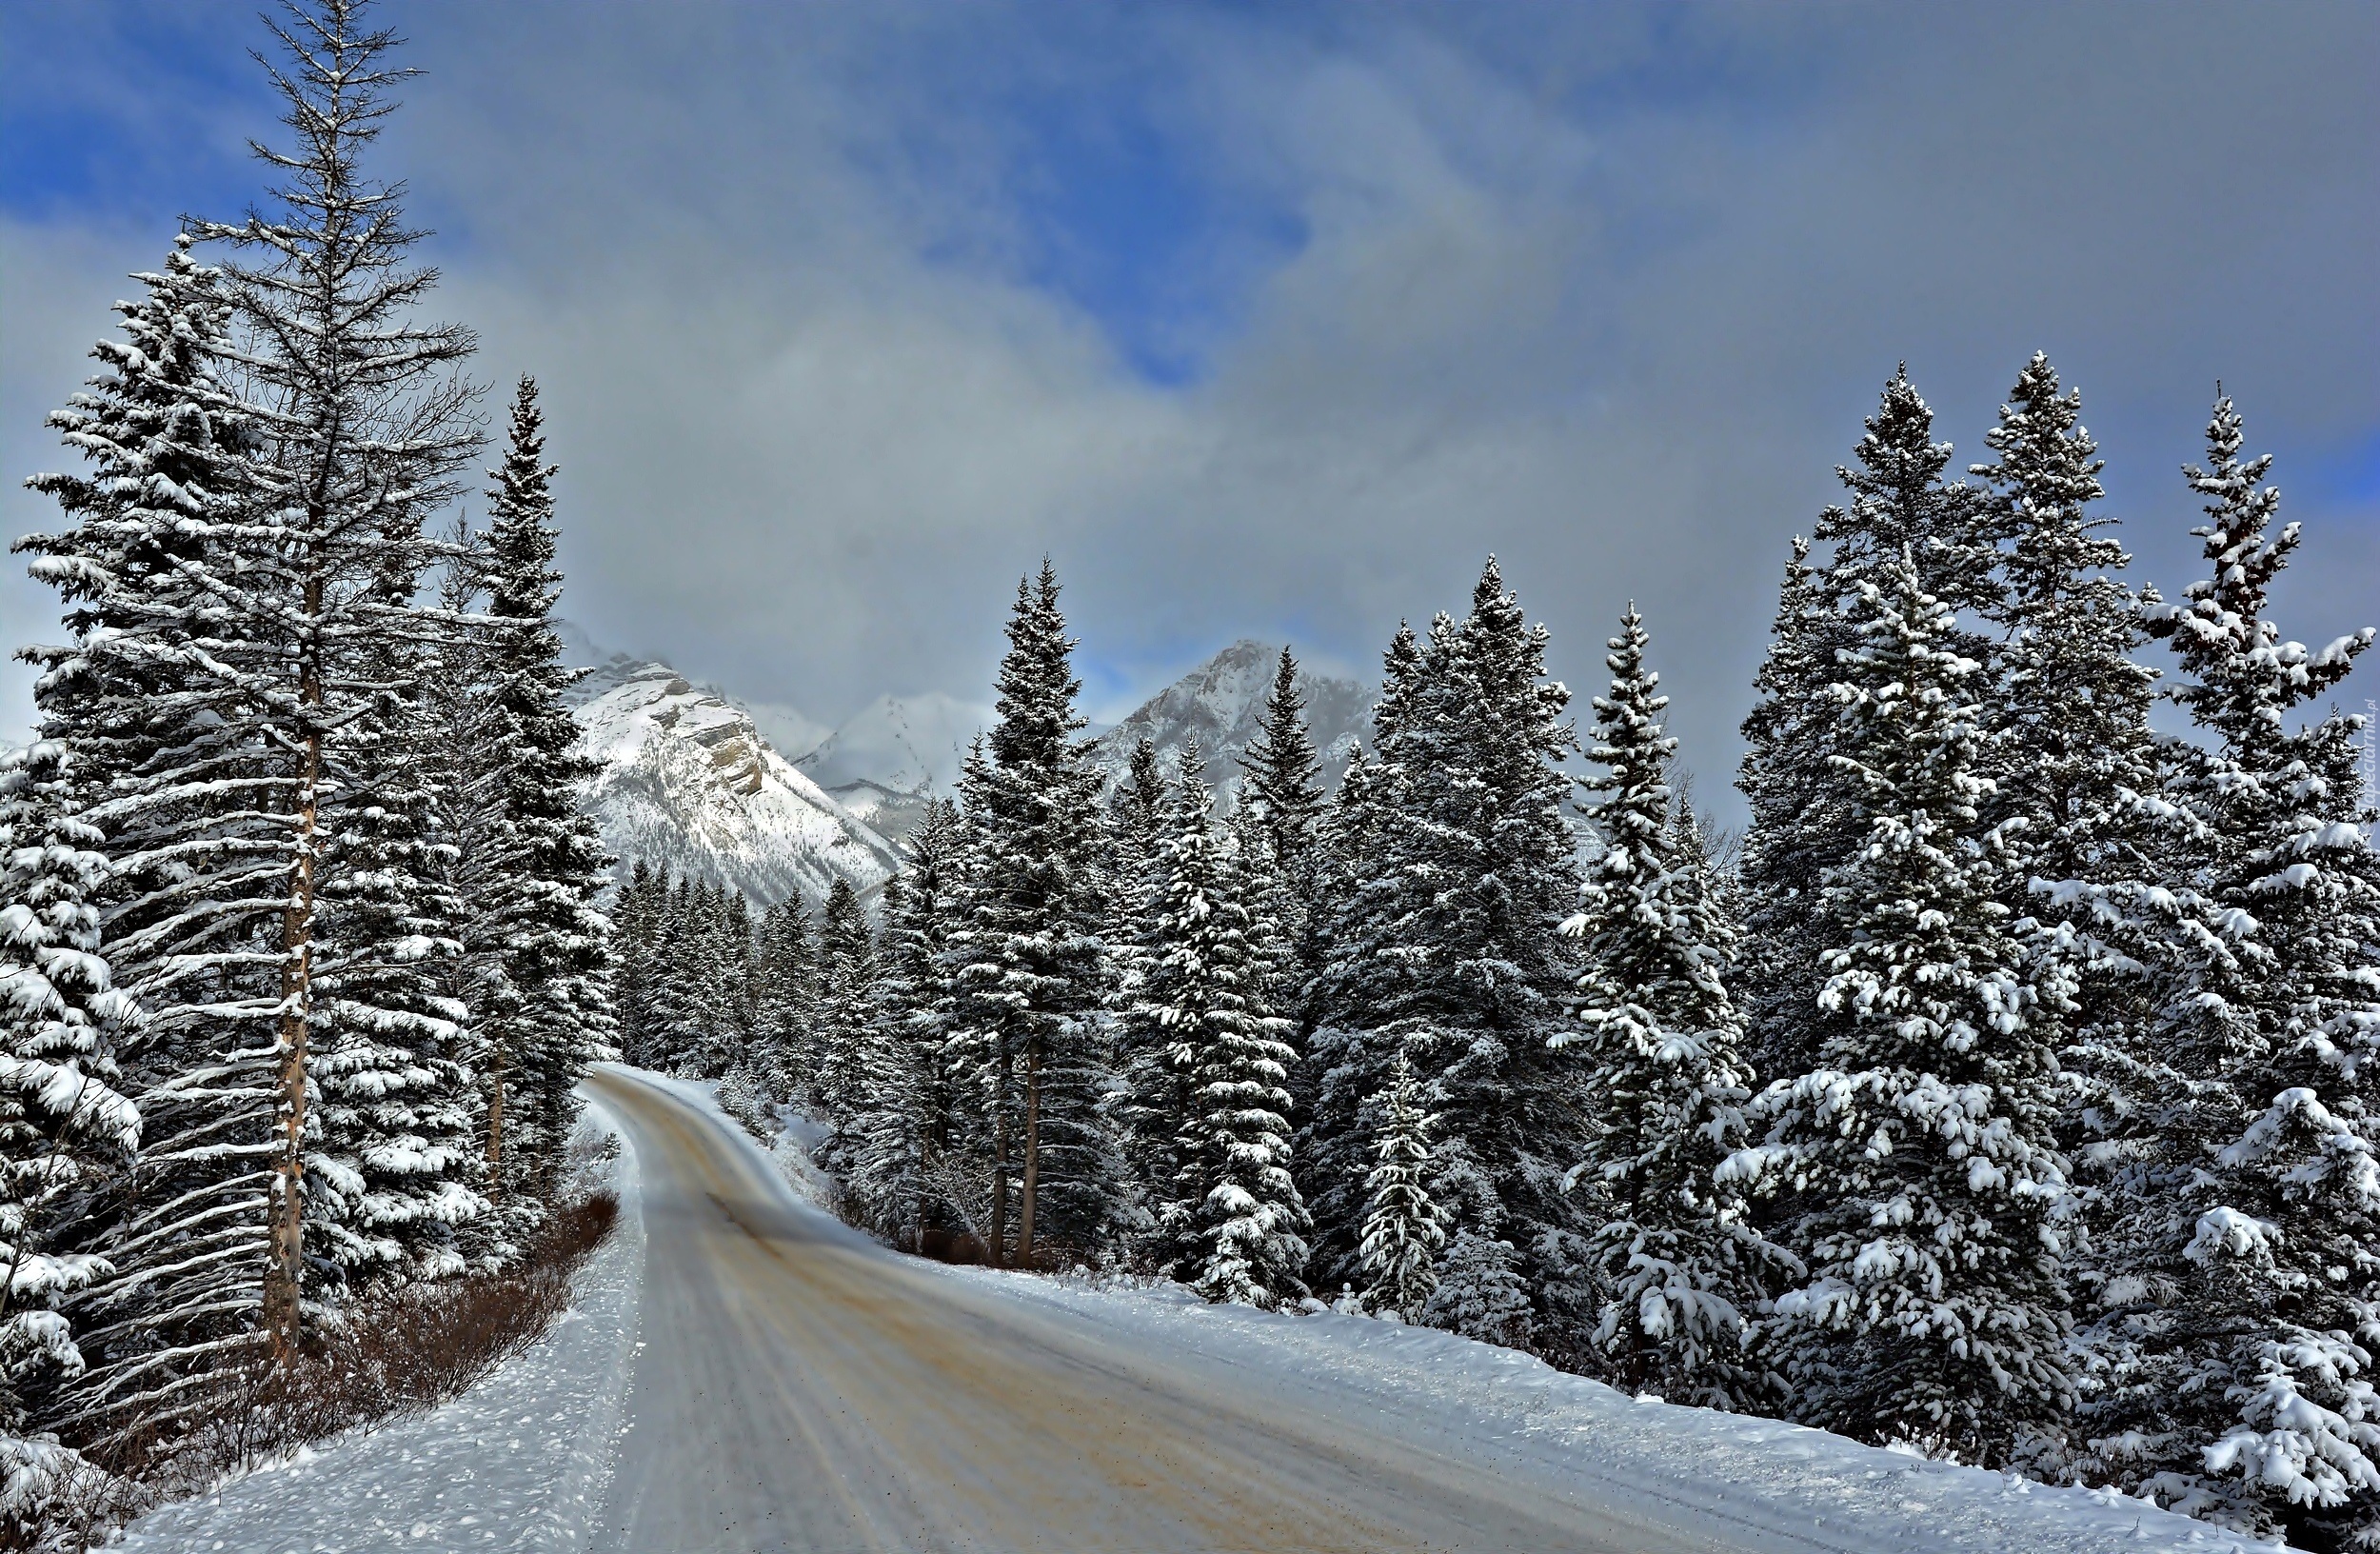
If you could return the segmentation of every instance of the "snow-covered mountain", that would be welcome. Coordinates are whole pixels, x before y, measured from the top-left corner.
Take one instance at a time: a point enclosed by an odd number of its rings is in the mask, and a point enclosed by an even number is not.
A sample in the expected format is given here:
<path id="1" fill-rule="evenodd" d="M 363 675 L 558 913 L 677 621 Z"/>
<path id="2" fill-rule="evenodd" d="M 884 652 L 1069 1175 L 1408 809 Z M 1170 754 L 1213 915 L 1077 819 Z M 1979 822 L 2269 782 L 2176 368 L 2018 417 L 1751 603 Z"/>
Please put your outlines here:
<path id="1" fill-rule="evenodd" d="M 704 684 L 700 688 L 717 691 L 749 713 L 762 736 L 784 758 L 799 767 L 804 757 L 831 736 L 832 727 L 814 721 L 799 709 L 783 703 L 764 702 L 729 695 L 715 685 Z"/>
<path id="2" fill-rule="evenodd" d="M 1280 647 L 1242 638 L 1159 693 L 1092 743 L 1092 760 L 1114 783 L 1126 773 L 1134 745 L 1144 736 L 1154 742 L 1161 763 L 1170 768 L 1193 734 L 1204 754 L 1208 780 L 1224 793 L 1236 790 L 1240 778 L 1239 761 L 1259 732 L 1259 720 L 1277 670 Z M 1323 791 L 1333 793 L 1365 730 L 1375 694 L 1357 680 L 1299 671 L 1308 728 L 1321 759 Z"/>
<path id="3" fill-rule="evenodd" d="M 928 802 L 939 793 L 948 797 L 950 790 L 930 786 L 908 790 L 896 789 L 869 779 L 859 779 L 828 788 L 829 794 L 853 815 L 894 845 L 905 847 L 924 820 Z"/>
<path id="4" fill-rule="evenodd" d="M 604 763 L 584 797 L 623 873 L 637 860 L 738 888 L 757 903 L 769 904 L 798 892 L 815 903 L 838 876 L 869 892 L 899 867 L 895 846 L 779 753 L 760 731 L 752 713 L 718 691 L 692 684 L 667 665 L 614 655 L 573 687 L 574 713 L 582 728 L 581 751 Z"/>
<path id="5" fill-rule="evenodd" d="M 928 789 L 947 791 L 955 783 L 969 742 L 994 721 L 992 707 L 937 692 L 906 697 L 882 696 L 799 759 L 798 766 L 830 790 L 863 781 L 888 792 L 907 794 Z"/>
<path id="6" fill-rule="evenodd" d="M 666 664 L 616 653 L 604 658 L 582 632 L 569 645 L 571 655 L 593 666 L 570 692 L 585 752 L 604 763 L 585 797 L 623 874 L 637 860 L 735 887 L 764 905 L 797 892 L 816 902 L 838 875 L 869 893 L 899 867 L 901 844 L 916 829 L 930 795 L 952 792 L 968 743 L 993 720 L 991 707 L 940 693 L 879 699 L 831 733 L 789 706 L 744 703 L 713 687 L 691 682 Z M 1193 733 L 1207 752 L 1209 779 L 1227 794 L 1239 785 L 1238 761 L 1255 736 L 1279 648 L 1244 639 L 1222 650 L 1092 741 L 1092 760 L 1113 780 L 1124 773 L 1134 743 L 1145 733 L 1170 766 Z M 1300 680 L 1326 789 L 1335 787 L 1368 715 L 1373 694 L 1355 680 L 1307 673 Z M 780 738 L 800 751 L 790 760 Z"/>
<path id="7" fill-rule="evenodd" d="M 993 722 L 993 708 L 937 692 L 904 697 L 882 696 L 798 759 L 796 764 L 854 814 L 895 844 L 906 842 L 922 820 L 928 798 L 952 792 L 969 742 Z"/>

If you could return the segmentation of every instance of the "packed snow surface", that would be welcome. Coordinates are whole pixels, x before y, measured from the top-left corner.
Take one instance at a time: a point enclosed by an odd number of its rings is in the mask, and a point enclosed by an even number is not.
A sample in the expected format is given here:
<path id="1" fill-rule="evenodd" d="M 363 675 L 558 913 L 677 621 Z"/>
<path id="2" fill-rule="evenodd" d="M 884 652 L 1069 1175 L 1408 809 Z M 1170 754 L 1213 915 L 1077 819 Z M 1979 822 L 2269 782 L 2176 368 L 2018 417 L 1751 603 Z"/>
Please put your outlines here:
<path id="1" fill-rule="evenodd" d="M 369 1554 L 439 1550 L 565 1551 L 582 1549 L 612 1473 L 638 1340 L 645 1237 L 633 1154 L 625 1154 L 612 1180 L 622 1205 L 617 1229 L 580 1272 L 573 1306 L 542 1341 L 494 1372 L 466 1395 L 437 1409 L 302 1451 L 289 1461 L 229 1479 L 211 1495 L 165 1507 L 137 1522 L 114 1548 L 129 1554 Z"/>
<path id="2" fill-rule="evenodd" d="M 842 1548 L 1490 1548 L 1646 1550 L 2215 1554 L 2262 1546 L 2118 1496 L 2058 1488 L 1883 1451 L 1796 1426 L 1631 1399 L 1517 1354 L 1438 1333 L 1348 1316 L 1283 1316 L 1208 1306 L 1175 1290 L 943 1267 L 885 1253 L 807 1205 L 768 1155 L 716 1112 L 704 1090 L 613 1068 L 590 1082 L 634 1143 L 620 1235 L 590 1264 L 578 1309 L 552 1336 L 456 1404 L 228 1484 L 216 1496 L 156 1513 L 123 1545 L 138 1553 L 456 1548 L 741 1549 Z"/>

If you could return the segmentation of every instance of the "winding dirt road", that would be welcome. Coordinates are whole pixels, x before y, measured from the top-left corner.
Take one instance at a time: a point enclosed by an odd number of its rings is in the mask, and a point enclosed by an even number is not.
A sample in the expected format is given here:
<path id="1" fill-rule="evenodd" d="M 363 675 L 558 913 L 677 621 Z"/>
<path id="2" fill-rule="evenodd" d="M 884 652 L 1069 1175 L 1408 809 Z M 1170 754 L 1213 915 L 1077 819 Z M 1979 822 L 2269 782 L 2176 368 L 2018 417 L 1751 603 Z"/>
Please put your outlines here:
<path id="1" fill-rule="evenodd" d="M 1197 1356 L 1130 1351 L 1112 1336 L 1066 1325 L 979 1284 L 882 1250 L 793 1197 L 768 1162 L 716 1116 L 615 1069 L 590 1077 L 590 1088 L 625 1127 L 639 1161 L 646 1243 L 641 1346 L 626 1404 L 630 1423 L 591 1546 L 637 1554 L 680 1550 L 1263 1550 L 1267 1551 L 1508 1550 L 1659 1554 L 1751 1548 L 1715 1529 L 1663 1526 L 1590 1500 L 1582 1485 L 1527 1480 L 1461 1458 L 1458 1442 L 1417 1443 L 1398 1421 L 1334 1413 L 1328 1393 L 1251 1385 L 1245 1376 L 1202 1374 Z"/>

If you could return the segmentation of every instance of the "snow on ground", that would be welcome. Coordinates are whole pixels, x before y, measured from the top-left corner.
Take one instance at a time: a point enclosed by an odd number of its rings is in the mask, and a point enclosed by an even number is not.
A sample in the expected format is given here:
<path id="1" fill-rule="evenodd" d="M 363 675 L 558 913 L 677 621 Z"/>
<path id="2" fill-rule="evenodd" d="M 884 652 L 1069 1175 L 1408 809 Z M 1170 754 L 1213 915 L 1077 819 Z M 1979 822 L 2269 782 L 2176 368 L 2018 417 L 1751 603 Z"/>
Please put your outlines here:
<path id="1" fill-rule="evenodd" d="M 1869 1447 L 1799 1425 L 1632 1399 L 1517 1353 L 1424 1329 L 1340 1314 L 1292 1316 L 1208 1305 L 1174 1285 L 938 1267 L 937 1272 L 1063 1318 L 1145 1353 L 1170 1356 L 1234 1378 L 1251 1396 L 1361 1418 L 1491 1471 L 1566 1478 L 1600 1500 L 1677 1507 L 1681 1519 L 1741 1528 L 1807 1526 L 1818 1545 L 1890 1554 L 2270 1554 L 2272 1549 L 2118 1495 L 2049 1486 Z M 118 1545 L 131 1554 L 373 1554 L 374 1550 L 579 1549 L 605 1497 L 637 1339 L 644 1242 L 632 1156 L 621 1165 L 621 1227 L 585 1269 L 578 1304 L 553 1333 L 455 1403 L 229 1481 L 211 1496 L 152 1512 Z M 817 1125 L 788 1110 L 766 1152 L 799 1197 L 824 1203 L 834 1186 L 807 1159 Z M 639 1074 L 713 1111 L 712 1086 Z"/>
<path id="2" fill-rule="evenodd" d="M 1558 1371 L 1531 1356 L 1431 1329 L 1338 1313 L 1292 1316 L 1210 1305 L 1173 1283 L 1071 1278 L 934 1265 L 943 1272 L 1109 1332 L 1136 1350 L 1187 1355 L 1245 1377 L 1252 1390 L 1275 1390 L 1322 1407 L 1414 1422 L 1467 1461 L 1522 1463 L 1615 1487 L 1615 1501 L 1665 1501 L 1731 1522 L 1730 1507 L 1790 1508 L 1826 1541 L 1882 1554 L 1958 1554 L 1963 1551 L 2035 1554 L 2272 1554 L 2280 1545 L 2248 1540 L 2117 1493 L 2032 1484 L 2009 1475 L 1938 1463 L 1782 1422 L 1634 1399 L 1602 1385 Z M 780 1108 L 778 1135 L 763 1147 L 800 1198 L 825 1206 L 836 1186 L 808 1158 L 825 1128 L 790 1107 Z M 639 1074 L 709 1109 L 716 1086 Z"/>
<path id="3" fill-rule="evenodd" d="M 589 1523 L 602 1508 L 619 1436 L 625 1427 L 624 1401 L 638 1340 L 644 1238 L 634 1162 L 624 1134 L 612 1126 L 623 1151 L 611 1182 L 622 1202 L 617 1228 L 580 1272 L 576 1303 L 549 1334 L 459 1398 L 431 1411 L 304 1449 L 291 1460 L 231 1478 L 208 1496 L 165 1506 L 135 1523 L 115 1548 L 129 1554 L 375 1554 L 381 1551 L 564 1551 L 584 1548 Z"/>
<path id="4" fill-rule="evenodd" d="M 755 1142 L 798 1200 L 832 1213 L 840 1189 L 836 1180 L 814 1163 L 814 1152 L 831 1134 L 831 1127 L 788 1104 L 774 1106 L 772 1137 Z M 718 1104 L 719 1080 L 685 1080 L 647 1069 L 623 1068 L 642 1083 L 670 1092 L 705 1111 L 719 1112 L 724 1125 L 744 1139 L 750 1140 L 752 1131 L 725 1115 Z"/>
<path id="5" fill-rule="evenodd" d="M 2251 1541 L 2116 1493 L 2031 1484 L 2005 1474 L 1929 1461 L 1790 1424 L 1631 1398 L 1606 1385 L 1558 1371 L 1528 1355 L 1430 1329 L 1346 1314 L 1288 1315 L 1209 1305 L 1177 1285 L 1029 1275 L 965 1266 L 946 1271 L 1107 1331 L 1136 1351 L 1180 1354 L 1245 1378 L 1250 1390 L 1372 1420 L 1396 1420 L 1400 1432 L 1439 1442 L 1466 1461 L 1570 1473 L 1621 1504 L 1667 1503 L 1727 1524 L 1739 1519 L 1730 1508 L 1765 1507 L 1754 1525 L 1808 1525 L 1827 1545 L 1897 1554 L 2021 1551 L 2025 1554 L 2274 1554 L 2280 1545 Z"/>

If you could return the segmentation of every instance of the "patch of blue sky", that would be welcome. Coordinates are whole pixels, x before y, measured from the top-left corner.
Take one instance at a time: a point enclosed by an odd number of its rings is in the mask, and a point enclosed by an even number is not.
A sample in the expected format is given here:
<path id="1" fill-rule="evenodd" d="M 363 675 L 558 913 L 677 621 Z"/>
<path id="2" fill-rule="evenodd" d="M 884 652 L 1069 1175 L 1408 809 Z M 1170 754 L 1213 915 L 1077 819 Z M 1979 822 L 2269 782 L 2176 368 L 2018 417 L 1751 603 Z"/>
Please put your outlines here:
<path id="1" fill-rule="evenodd" d="M 234 218 L 255 198 L 260 179 L 246 141 L 277 129 L 271 90 L 248 54 L 256 33 L 252 6 L 220 4 L 159 5 L 103 1 L 86 5 L 0 7 L 0 210 L 26 221 L 71 224 L 154 220 L 162 224 L 183 213 Z"/>
<path id="2" fill-rule="evenodd" d="M 2375 428 L 2354 443 L 2311 461 L 2308 472 L 2311 493 L 2319 499 L 2354 507 L 2380 507 L 2380 428 Z"/>
<path id="3" fill-rule="evenodd" d="M 1177 388 L 1199 380 L 1214 348 L 1233 330 L 1247 296 L 1269 269 L 1294 256 L 1308 239 L 1299 212 L 1219 185 L 1194 135 L 1161 126 L 1129 91 L 1070 99 L 1051 97 L 1014 105 L 1018 148 L 1007 186 L 1022 233 L 1021 274 L 1028 283 L 1062 298 L 1099 325 L 1129 369 L 1152 384 Z"/>
<path id="4" fill-rule="evenodd" d="M 235 222 L 263 201 L 271 175 L 253 154 L 250 141 L 286 142 L 281 102 L 251 51 L 274 46 L 258 27 L 253 0 L 90 0 L 73 5 L 0 6 L 0 212 L 31 223 L 95 227 L 155 226 L 162 234 L 181 216 Z M 431 208 L 416 191 L 407 204 L 417 221 L 426 215 L 450 250 L 456 239 L 456 211 Z"/>

